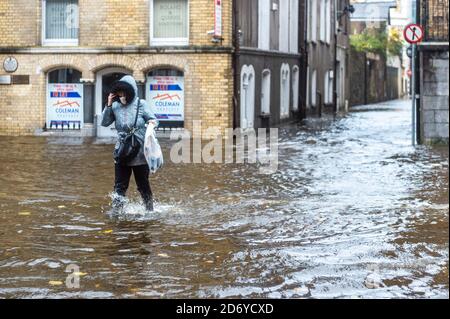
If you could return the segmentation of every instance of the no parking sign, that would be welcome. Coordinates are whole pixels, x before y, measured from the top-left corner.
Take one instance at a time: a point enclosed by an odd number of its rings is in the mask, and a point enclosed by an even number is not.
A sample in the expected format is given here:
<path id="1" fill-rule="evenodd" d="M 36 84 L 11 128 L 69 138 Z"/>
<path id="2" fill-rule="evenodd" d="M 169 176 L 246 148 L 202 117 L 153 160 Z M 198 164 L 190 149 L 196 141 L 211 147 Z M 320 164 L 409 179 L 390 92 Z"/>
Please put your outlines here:
<path id="1" fill-rule="evenodd" d="M 417 24 L 410 24 L 405 27 L 404 32 L 404 37 L 407 42 L 412 44 L 416 44 L 422 41 L 424 36 L 424 32 L 422 26 Z"/>

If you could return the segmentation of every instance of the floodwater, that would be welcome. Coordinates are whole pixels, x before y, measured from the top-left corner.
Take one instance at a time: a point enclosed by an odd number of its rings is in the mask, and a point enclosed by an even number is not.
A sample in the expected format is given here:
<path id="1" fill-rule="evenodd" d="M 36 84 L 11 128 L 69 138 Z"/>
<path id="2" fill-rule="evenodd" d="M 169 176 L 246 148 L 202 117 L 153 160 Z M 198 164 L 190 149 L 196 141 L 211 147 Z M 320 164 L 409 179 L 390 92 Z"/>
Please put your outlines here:
<path id="1" fill-rule="evenodd" d="M 311 120 L 281 129 L 279 135 L 279 170 L 272 175 L 259 175 L 257 164 L 173 164 L 167 159 L 171 141 L 161 141 L 166 155 L 166 167 L 150 180 L 157 201 L 155 214 L 146 214 L 140 203 L 133 179 L 129 193 L 131 200 L 123 214 L 112 217 L 108 212 L 113 181 L 112 146 L 93 140 L 40 137 L 0 138 L 0 298 L 225 298 L 232 297 L 255 298 L 448 298 L 449 281 L 448 268 L 448 147 L 411 147 L 410 142 L 410 122 L 409 101 L 395 102 L 356 108 L 345 118 L 334 120 Z M 66 287 L 66 278 L 75 268 L 80 288 Z"/>

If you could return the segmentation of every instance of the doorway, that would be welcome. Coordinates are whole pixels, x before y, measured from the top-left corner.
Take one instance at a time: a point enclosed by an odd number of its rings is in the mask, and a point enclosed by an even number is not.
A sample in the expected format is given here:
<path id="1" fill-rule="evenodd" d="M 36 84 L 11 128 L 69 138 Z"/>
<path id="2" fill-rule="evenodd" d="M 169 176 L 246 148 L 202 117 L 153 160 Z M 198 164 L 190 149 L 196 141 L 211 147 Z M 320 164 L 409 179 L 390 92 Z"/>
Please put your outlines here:
<path id="1" fill-rule="evenodd" d="M 102 118 L 102 113 L 106 105 L 108 96 L 112 87 L 113 83 L 121 78 L 126 75 L 131 75 L 131 72 L 125 69 L 121 68 L 108 68 L 97 72 L 96 79 L 96 108 L 95 106 L 96 114 L 97 137 L 102 137 L 107 138 L 112 137 L 116 137 L 117 135 L 114 122 L 110 127 L 105 127 L 101 126 Z"/>
<path id="2" fill-rule="evenodd" d="M 241 129 L 245 129 L 254 128 L 255 104 L 255 71 L 253 66 L 244 65 L 241 71 L 241 77 L 240 110 L 240 123 Z"/>

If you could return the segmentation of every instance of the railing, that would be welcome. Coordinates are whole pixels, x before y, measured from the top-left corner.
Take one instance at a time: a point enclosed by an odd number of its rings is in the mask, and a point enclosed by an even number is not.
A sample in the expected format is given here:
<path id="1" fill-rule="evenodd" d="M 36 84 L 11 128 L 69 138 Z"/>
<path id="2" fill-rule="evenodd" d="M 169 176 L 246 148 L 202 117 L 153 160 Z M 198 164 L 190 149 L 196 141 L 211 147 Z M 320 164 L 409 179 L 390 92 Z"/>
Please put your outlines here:
<path id="1" fill-rule="evenodd" d="M 449 0 L 421 0 L 421 22 L 425 29 L 425 41 L 432 42 L 448 42 L 449 16 Z"/>

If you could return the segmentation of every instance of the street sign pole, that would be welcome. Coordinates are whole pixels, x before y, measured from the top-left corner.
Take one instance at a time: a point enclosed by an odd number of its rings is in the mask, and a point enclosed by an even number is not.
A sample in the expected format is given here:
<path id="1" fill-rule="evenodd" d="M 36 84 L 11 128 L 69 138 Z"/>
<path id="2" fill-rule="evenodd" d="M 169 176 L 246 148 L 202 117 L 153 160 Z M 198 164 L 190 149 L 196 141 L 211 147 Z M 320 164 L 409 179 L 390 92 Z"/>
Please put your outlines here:
<path id="1" fill-rule="evenodd" d="M 412 63 L 411 67 L 412 75 L 411 79 L 412 83 L 411 98 L 412 96 L 412 111 L 411 109 L 412 117 L 412 145 L 415 146 L 417 141 L 416 122 L 417 95 L 416 92 L 416 77 L 419 76 L 416 71 L 416 63 L 417 47 L 417 43 L 421 42 L 424 35 L 424 31 L 421 25 L 417 24 L 410 24 L 405 27 L 404 32 L 404 37 L 406 41 L 412 45 L 411 56 Z"/>
<path id="2" fill-rule="evenodd" d="M 416 144 L 416 80 L 416 65 L 415 67 L 416 61 L 415 62 L 416 54 L 416 44 L 412 44 L 412 75 L 411 79 L 412 83 L 412 131 L 412 145 L 415 146 Z"/>

